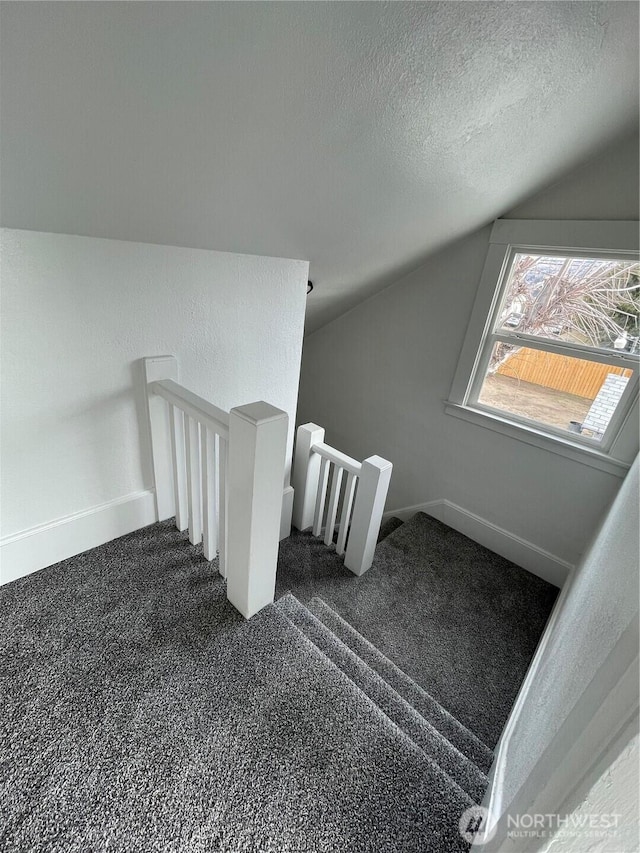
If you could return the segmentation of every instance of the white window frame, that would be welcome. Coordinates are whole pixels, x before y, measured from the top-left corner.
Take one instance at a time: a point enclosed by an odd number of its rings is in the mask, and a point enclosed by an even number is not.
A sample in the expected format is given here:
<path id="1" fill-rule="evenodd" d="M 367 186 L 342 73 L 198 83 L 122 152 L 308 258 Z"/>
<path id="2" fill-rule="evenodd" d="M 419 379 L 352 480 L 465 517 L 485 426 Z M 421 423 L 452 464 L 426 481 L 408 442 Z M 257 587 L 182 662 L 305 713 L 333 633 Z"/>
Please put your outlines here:
<path id="1" fill-rule="evenodd" d="M 611 256 L 616 258 L 637 260 L 640 240 L 638 222 L 557 221 L 537 220 L 497 220 L 492 229 L 489 248 L 472 313 L 449 397 L 444 406 L 447 413 L 549 451 L 622 477 L 639 451 L 639 404 L 640 366 L 638 358 L 627 353 L 614 353 L 588 346 L 556 344 L 553 340 L 516 333 L 502 334 L 494 329 L 502 302 L 513 257 L 518 252 L 572 256 Z M 571 356 L 578 353 L 590 360 L 630 367 L 634 370 L 610 424 L 601 441 L 540 423 L 476 402 L 484 379 L 490 354 L 496 340 Z"/>

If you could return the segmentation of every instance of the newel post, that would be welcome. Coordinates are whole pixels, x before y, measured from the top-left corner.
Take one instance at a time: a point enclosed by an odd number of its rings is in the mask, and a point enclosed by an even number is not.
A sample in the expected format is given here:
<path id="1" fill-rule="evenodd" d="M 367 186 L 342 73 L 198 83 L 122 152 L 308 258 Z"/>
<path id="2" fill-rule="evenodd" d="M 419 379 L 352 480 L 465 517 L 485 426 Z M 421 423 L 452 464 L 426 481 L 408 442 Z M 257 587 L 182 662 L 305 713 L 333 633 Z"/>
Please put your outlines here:
<path id="1" fill-rule="evenodd" d="M 173 473 L 171 459 L 171 437 L 169 417 L 169 408 L 163 399 L 150 391 L 150 383 L 167 379 L 178 380 L 177 360 L 174 355 L 143 358 L 143 371 L 145 386 L 144 396 L 149 425 L 157 520 L 161 521 L 173 517 L 175 512 Z"/>
<path id="2" fill-rule="evenodd" d="M 313 525 L 316 498 L 319 480 L 321 459 L 319 455 L 312 452 L 311 448 L 316 444 L 324 442 L 325 430 L 313 423 L 308 423 L 297 428 L 292 481 L 294 491 L 293 526 L 299 530 L 305 530 Z"/>
<path id="3" fill-rule="evenodd" d="M 358 481 L 354 508 L 345 558 L 345 566 L 357 575 L 361 575 L 371 567 L 393 467 L 392 463 L 378 456 L 372 456 L 363 461 Z"/>
<path id="4" fill-rule="evenodd" d="M 274 600 L 282 502 L 282 491 L 285 471 L 288 418 L 286 413 L 264 402 L 255 403 L 232 409 L 229 419 L 228 472 L 227 590 L 227 598 L 246 619 Z"/>

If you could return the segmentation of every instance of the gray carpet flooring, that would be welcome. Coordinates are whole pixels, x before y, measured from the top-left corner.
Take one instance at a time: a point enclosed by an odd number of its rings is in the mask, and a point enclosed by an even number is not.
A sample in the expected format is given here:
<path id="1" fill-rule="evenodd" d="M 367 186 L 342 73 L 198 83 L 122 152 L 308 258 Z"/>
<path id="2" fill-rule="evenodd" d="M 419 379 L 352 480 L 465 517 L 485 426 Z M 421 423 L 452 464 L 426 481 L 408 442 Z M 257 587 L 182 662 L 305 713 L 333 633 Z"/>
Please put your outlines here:
<path id="1" fill-rule="evenodd" d="M 482 792 L 495 743 L 555 597 L 557 590 L 424 515 L 403 525 L 389 524 L 370 573 L 356 579 L 330 549 L 306 533 L 295 533 L 280 546 L 277 603 L 246 623 L 228 603 L 218 574 L 170 523 L 155 525 L 0 588 L 0 687 L 4 699 L 0 727 L 0 851 L 27 853 L 79 851 L 219 851 L 223 853 L 406 851 L 445 853 L 468 849 L 458 833 L 458 817 Z M 310 604 L 307 610 L 288 591 Z"/>
<path id="2" fill-rule="evenodd" d="M 489 770 L 493 761 L 493 752 L 466 727 L 409 677 L 324 602 L 318 598 L 313 598 L 308 605 L 308 610 L 331 631 L 333 640 L 339 640 L 345 645 L 371 670 L 382 678 L 388 687 L 404 700 L 409 706 L 442 735 L 458 750 L 486 774 Z M 288 595 L 279 600 L 284 601 Z"/>
<path id="3" fill-rule="evenodd" d="M 278 596 L 290 591 L 304 604 L 318 596 L 431 695 L 491 749 L 496 745 L 558 593 L 556 588 L 421 512 L 379 542 L 372 568 L 358 579 L 344 567 L 343 560 L 307 532 L 297 533 L 281 544 L 277 588 Z"/>
<path id="4" fill-rule="evenodd" d="M 458 832 L 457 819 L 472 801 L 353 681 L 273 605 L 247 623 L 226 602 L 224 585 L 200 555 L 171 526 L 159 524 L 0 588 L 0 610 L 3 626 L 0 653 L 3 705 L 1 722 L 0 847 L 3 851 L 212 851 L 276 853 L 320 851 L 408 851 L 442 853 L 467 849 Z"/>
<path id="5" fill-rule="evenodd" d="M 377 673 L 336 636 L 290 593 L 278 601 L 278 609 L 342 671 L 349 677 L 351 681 L 381 709 L 390 720 L 394 723 L 465 792 L 477 803 L 481 802 L 488 784 L 488 778 L 482 771 L 400 695 Z"/>

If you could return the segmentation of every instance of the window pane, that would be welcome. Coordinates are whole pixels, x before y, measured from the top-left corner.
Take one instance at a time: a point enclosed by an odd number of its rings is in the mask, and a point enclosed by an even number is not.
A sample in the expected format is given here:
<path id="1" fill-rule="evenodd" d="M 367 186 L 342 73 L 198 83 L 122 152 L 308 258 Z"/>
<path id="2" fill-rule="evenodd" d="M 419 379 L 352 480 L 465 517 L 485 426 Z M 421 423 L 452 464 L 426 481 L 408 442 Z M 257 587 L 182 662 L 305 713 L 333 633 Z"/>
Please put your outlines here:
<path id="1" fill-rule="evenodd" d="M 505 297 L 496 327 L 506 331 L 516 331 L 542 338 L 568 341 L 605 349 L 614 349 L 636 353 L 640 352 L 640 263 L 607 259 L 552 256 L 517 253 L 513 259 Z"/>
<path id="2" fill-rule="evenodd" d="M 547 425 L 583 435 L 600 441 L 613 415 L 632 372 L 632 370 L 532 349 L 497 343 L 493 348 L 490 364 L 478 398 L 479 402 L 497 409 Z"/>

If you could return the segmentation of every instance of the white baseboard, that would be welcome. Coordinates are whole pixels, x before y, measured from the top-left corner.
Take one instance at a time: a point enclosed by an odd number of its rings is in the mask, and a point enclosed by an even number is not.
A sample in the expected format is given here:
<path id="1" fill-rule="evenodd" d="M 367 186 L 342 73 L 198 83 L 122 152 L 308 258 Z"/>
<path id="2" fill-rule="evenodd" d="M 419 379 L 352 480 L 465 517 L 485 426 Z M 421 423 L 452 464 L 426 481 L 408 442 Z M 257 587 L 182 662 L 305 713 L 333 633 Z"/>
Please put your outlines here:
<path id="1" fill-rule="evenodd" d="M 532 543 L 517 536 L 445 499 L 441 499 L 385 513 L 383 520 L 395 516 L 405 521 L 419 511 L 426 513 L 493 551 L 561 589 L 573 569 L 573 565 Z"/>
<path id="2" fill-rule="evenodd" d="M 106 503 L 0 539 L 0 585 L 32 573 L 153 523 L 157 520 L 153 490 L 144 490 Z M 290 536 L 294 489 L 289 486 L 284 489 L 280 539 Z"/>
<path id="3" fill-rule="evenodd" d="M 146 490 L 116 499 L 104 504 L 3 538 L 0 542 L 0 584 L 6 583 L 56 563 L 155 522 L 157 518 L 153 490 Z"/>

